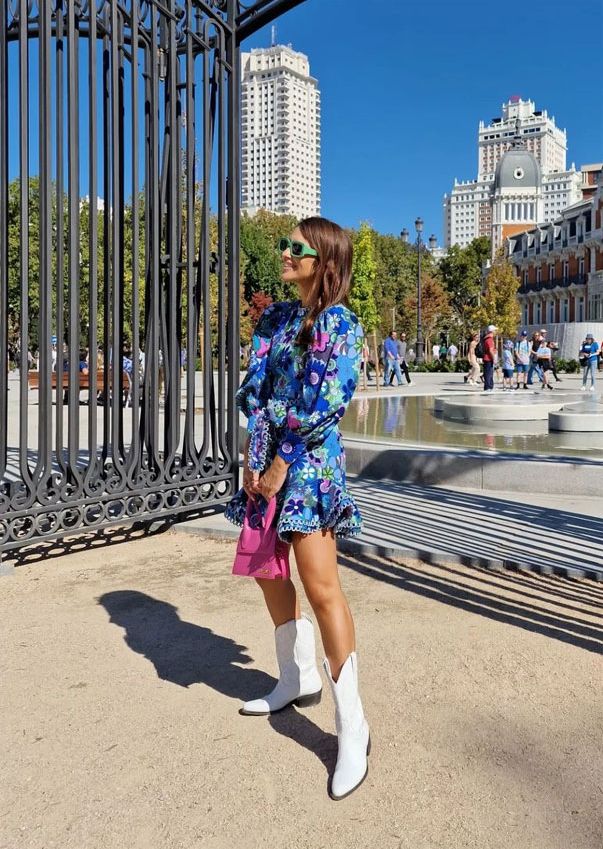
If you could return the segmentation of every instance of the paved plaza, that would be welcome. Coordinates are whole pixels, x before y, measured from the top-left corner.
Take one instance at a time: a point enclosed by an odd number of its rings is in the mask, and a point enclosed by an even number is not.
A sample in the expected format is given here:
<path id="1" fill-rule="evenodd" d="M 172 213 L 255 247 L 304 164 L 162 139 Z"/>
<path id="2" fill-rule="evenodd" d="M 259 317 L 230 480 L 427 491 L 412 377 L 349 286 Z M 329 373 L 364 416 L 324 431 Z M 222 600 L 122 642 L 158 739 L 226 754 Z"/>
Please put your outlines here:
<path id="1" fill-rule="evenodd" d="M 424 563 L 409 557 L 389 559 L 370 554 L 341 556 L 342 578 L 358 624 L 361 688 L 373 740 L 368 779 L 356 793 L 338 804 L 327 797 L 327 782 L 337 756 L 333 707 L 326 690 L 320 706 L 302 711 L 291 708 L 269 719 L 239 716 L 239 703 L 270 688 L 275 670 L 271 629 L 254 584 L 229 576 L 235 543 L 172 532 L 144 538 L 112 531 L 107 536 L 123 542 L 22 564 L 12 578 L 3 578 L 0 610 L 5 636 L 2 658 L 2 734 L 0 738 L 0 848 L 27 849 L 233 849 L 271 846 L 277 849 L 366 849 L 600 849 L 603 832 L 603 739 L 600 695 L 603 587 L 595 582 Z"/>
<path id="2" fill-rule="evenodd" d="M 573 484 L 598 470 L 599 463 L 509 458 L 503 475 L 487 467 L 486 452 L 443 450 L 426 461 L 417 447 L 415 464 L 443 469 L 441 486 L 401 480 L 387 468 L 402 451 L 406 463 L 416 449 L 392 438 L 380 444 L 356 437 L 347 439 L 350 466 L 362 467 L 371 451 L 383 452 L 376 477 L 350 474 L 350 486 L 365 518 L 362 538 L 340 545 L 341 573 L 357 622 L 362 692 L 373 742 L 368 779 L 349 799 L 334 804 L 325 791 L 337 757 L 333 707 L 328 692 L 313 710 L 289 709 L 269 719 L 239 716 L 239 702 L 268 691 L 275 672 L 271 628 L 254 584 L 229 576 L 237 530 L 219 514 L 184 522 L 159 535 L 111 528 L 100 538 L 52 544 L 21 554 L 14 575 L 2 579 L 0 614 L 8 636 L 2 658 L 2 701 L 0 849 L 142 849 L 337 848 L 346 849 L 600 849 L 603 838 L 603 728 L 600 693 L 603 646 L 603 499 Z M 413 385 L 365 394 L 396 397 L 407 394 L 452 397 L 465 391 L 460 375 L 417 375 Z M 486 480 L 497 473 L 513 488 L 495 490 Z M 479 487 L 458 484 L 475 474 Z"/>

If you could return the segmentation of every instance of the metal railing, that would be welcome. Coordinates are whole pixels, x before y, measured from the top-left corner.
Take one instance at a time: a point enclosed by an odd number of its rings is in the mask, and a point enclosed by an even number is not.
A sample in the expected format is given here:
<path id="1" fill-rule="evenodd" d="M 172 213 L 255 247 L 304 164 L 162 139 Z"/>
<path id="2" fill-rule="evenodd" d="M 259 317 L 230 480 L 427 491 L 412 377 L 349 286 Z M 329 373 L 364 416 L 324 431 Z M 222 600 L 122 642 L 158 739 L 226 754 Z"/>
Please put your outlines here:
<path id="1" fill-rule="evenodd" d="M 0 4 L 0 554 L 43 539 L 125 523 L 206 510 L 230 499 L 237 485 L 238 417 L 233 398 L 238 382 L 239 227 L 239 42 L 271 18 L 301 1 L 275 0 L 244 5 L 231 0 L 9 0 Z M 19 359 L 19 378 L 8 380 L 9 363 Z M 27 374 L 28 351 L 37 359 L 35 373 Z"/>

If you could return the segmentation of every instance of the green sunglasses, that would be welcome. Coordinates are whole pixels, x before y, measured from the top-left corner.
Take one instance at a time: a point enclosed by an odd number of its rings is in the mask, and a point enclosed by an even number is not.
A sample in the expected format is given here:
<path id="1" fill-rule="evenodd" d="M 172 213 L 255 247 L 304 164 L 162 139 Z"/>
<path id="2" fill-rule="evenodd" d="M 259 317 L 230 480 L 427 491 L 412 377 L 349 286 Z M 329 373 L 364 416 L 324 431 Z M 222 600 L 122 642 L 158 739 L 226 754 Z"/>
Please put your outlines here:
<path id="1" fill-rule="evenodd" d="M 302 258 L 306 256 L 318 257 L 318 252 L 300 241 L 293 241 L 285 237 L 280 237 L 278 244 L 278 248 L 281 253 L 288 249 L 289 249 L 290 253 L 293 258 Z"/>

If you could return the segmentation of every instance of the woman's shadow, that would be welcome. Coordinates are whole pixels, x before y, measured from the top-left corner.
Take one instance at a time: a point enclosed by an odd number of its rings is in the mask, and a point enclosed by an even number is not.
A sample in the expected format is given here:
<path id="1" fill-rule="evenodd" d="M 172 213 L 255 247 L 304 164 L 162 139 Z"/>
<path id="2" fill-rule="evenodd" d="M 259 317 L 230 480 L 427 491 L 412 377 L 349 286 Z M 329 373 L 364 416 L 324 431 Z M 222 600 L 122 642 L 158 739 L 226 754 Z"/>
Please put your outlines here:
<path id="1" fill-rule="evenodd" d="M 184 687 L 199 683 L 204 684 L 231 698 L 243 701 L 255 698 L 272 690 L 276 679 L 260 670 L 241 668 L 253 661 L 244 646 L 207 628 L 181 620 L 175 606 L 135 590 L 120 590 L 103 594 L 97 601 L 107 610 L 111 622 L 125 629 L 124 640 L 131 649 L 152 662 L 159 678 Z M 313 752 L 326 767 L 330 776 L 334 768 L 337 750 L 337 737 L 324 732 L 303 714 L 291 707 L 269 717 L 270 724 L 278 732 Z M 262 720 L 250 717 L 249 723 Z"/>

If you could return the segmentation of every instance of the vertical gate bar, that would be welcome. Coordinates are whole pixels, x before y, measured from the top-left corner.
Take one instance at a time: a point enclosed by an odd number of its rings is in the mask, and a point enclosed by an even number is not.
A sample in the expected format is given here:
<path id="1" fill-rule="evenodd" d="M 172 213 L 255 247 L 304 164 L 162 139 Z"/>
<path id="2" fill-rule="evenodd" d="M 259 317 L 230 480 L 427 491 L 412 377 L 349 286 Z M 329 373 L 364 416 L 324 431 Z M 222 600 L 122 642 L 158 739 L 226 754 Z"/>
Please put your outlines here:
<path id="1" fill-rule="evenodd" d="M 65 306 L 64 302 L 65 282 L 65 267 L 64 263 L 65 239 L 64 151 L 64 22 L 62 6 L 58 6 L 56 14 L 55 60 L 56 74 L 55 107 L 56 121 L 56 186 L 55 190 L 56 222 L 55 252 L 56 258 L 55 301 L 57 348 L 55 402 L 56 427 L 55 456 L 64 478 L 68 478 L 68 469 L 64 454 L 64 406 L 63 383 L 66 377 L 64 348 L 65 342 Z"/>
<path id="2" fill-rule="evenodd" d="M 30 241 L 30 231 L 29 194 L 30 190 L 29 171 L 29 45 L 27 23 L 27 0 L 20 0 L 19 13 L 19 172 L 20 218 L 19 234 L 20 238 L 20 304 L 21 348 L 22 352 L 26 328 L 29 333 L 30 317 L 29 313 Z M 31 472 L 28 451 L 29 396 L 28 383 L 21 374 L 19 405 L 19 467 L 22 478 L 31 488 Z M 5 107 L 1 107 L 0 125 L 4 119 Z M 6 221 L 7 217 L 2 213 L 1 221 Z M 0 316 L 5 316 L 5 311 L 0 309 Z M 3 37 L 0 33 L 0 44 Z M 6 433 L 6 427 L 1 429 Z"/>
<path id="3" fill-rule="evenodd" d="M 161 217 L 159 184 L 160 180 L 158 112 L 159 94 L 158 69 L 158 37 L 157 14 L 151 6 L 151 48 L 149 57 L 150 75 L 149 107 L 150 115 L 149 140 L 149 172 L 151 211 L 150 221 L 149 306 L 147 320 L 150 324 L 151 364 L 151 378 L 149 403 L 150 411 L 148 426 L 150 445 L 154 466 L 158 471 L 162 466 L 159 454 L 159 351 L 160 337 L 159 312 L 161 291 L 160 270 L 161 242 Z"/>
<path id="4" fill-rule="evenodd" d="M 68 3 L 67 24 L 68 121 L 68 202 L 69 212 L 68 289 L 69 296 L 68 309 L 69 324 L 68 331 L 69 380 L 68 423 L 68 454 L 70 478 L 75 481 L 81 479 L 78 469 L 79 441 L 79 410 L 80 315 L 80 232 L 79 147 L 79 26 L 76 22 L 74 3 Z"/>
<path id="5" fill-rule="evenodd" d="M 123 460 L 123 416 L 122 395 L 123 323 L 123 294 L 122 249 L 123 217 L 121 172 L 122 168 L 122 119 L 121 110 L 120 49 L 118 27 L 118 4 L 114 2 L 110 5 L 111 25 L 111 146 L 112 152 L 111 167 L 111 236 L 112 248 L 111 261 L 112 315 L 112 346 L 111 439 L 113 460 L 115 467 L 121 467 Z"/>
<path id="6" fill-rule="evenodd" d="M 203 147 L 202 151 L 203 169 L 203 177 L 200 246 L 199 253 L 199 271 L 201 283 L 203 335 L 203 435 L 202 456 L 203 460 L 210 450 L 210 445 L 214 429 L 212 402 L 213 398 L 213 368 L 211 326 L 211 307 L 209 269 L 210 257 L 209 230 L 211 162 L 210 121 L 210 65 L 207 47 L 203 53 L 203 100 Z M 207 26 L 205 31 L 207 43 Z"/>
<path id="7" fill-rule="evenodd" d="M 39 0 L 40 23 L 39 78 L 39 145 L 40 195 L 39 206 L 40 228 L 39 248 L 40 254 L 39 268 L 40 282 L 39 332 L 40 352 L 38 450 L 38 463 L 36 471 L 40 487 L 49 480 L 52 473 L 52 436 L 51 417 L 52 413 L 50 338 L 52 298 L 52 194 L 51 171 L 51 150 L 49 130 L 51 114 L 50 72 L 51 0 Z"/>
<path id="8" fill-rule="evenodd" d="M 236 30 L 237 0 L 228 0 L 227 61 L 230 67 L 228 106 L 228 190 L 227 194 L 228 214 L 228 394 L 228 425 L 227 429 L 233 485 L 236 490 L 238 483 L 238 413 L 235 403 L 235 395 L 239 380 L 239 232 L 240 206 L 240 152 L 239 148 L 240 122 L 240 72 L 239 53 L 236 42 Z"/>
<path id="9" fill-rule="evenodd" d="M 173 464 L 179 440 L 180 396 L 180 336 L 178 324 L 178 264 L 180 249 L 178 238 L 179 227 L 178 222 L 181 212 L 178 203 L 178 191 L 180 151 L 177 80 L 176 26 L 174 20 L 168 19 L 166 25 L 167 79 L 165 83 L 165 137 L 169 139 L 169 157 L 166 174 L 167 180 L 165 199 L 167 207 L 166 225 L 167 283 L 166 299 L 167 349 L 164 359 L 165 365 L 169 364 L 170 381 L 165 410 L 165 466 L 169 475 Z M 174 11 L 174 4 L 172 0 L 169 10 Z"/>
<path id="10" fill-rule="evenodd" d="M 0 478 L 4 477 L 7 464 L 8 402 L 8 231 L 8 93 L 7 18 L 7 10 L 4 3 L 0 9 Z M 21 351 L 21 373 L 23 369 L 23 351 Z"/>
<path id="11" fill-rule="evenodd" d="M 131 31 L 132 35 L 131 84 L 132 144 L 131 159 L 132 181 L 132 308 L 131 312 L 132 322 L 132 360 L 133 364 L 132 377 L 133 383 L 130 389 L 132 409 L 131 420 L 131 437 L 129 469 L 130 474 L 137 474 L 139 469 L 140 441 L 139 427 L 140 423 L 140 369 L 139 278 L 140 269 L 139 260 L 140 239 L 139 234 L 140 219 L 139 202 L 139 171 L 138 158 L 139 154 L 138 135 L 139 106 L 138 83 L 138 30 L 139 24 L 137 3 L 133 2 L 131 8 Z"/>
<path id="12" fill-rule="evenodd" d="M 103 215 L 103 342 L 104 365 L 103 386 L 103 438 L 102 453 L 103 465 L 108 460 L 111 437 L 111 409 L 110 405 L 111 385 L 111 360 L 113 353 L 111 347 L 111 233 L 110 229 L 112 200 L 110 174 L 112 154 L 110 143 L 110 110 L 111 106 L 110 67 L 109 10 L 105 4 L 102 19 L 104 31 L 102 47 L 103 66 L 102 70 L 103 122 L 103 196 L 104 200 Z"/>
<path id="13" fill-rule="evenodd" d="M 218 47 L 216 51 L 217 114 L 218 180 L 218 284 L 219 298 L 218 305 L 219 361 L 221 365 L 227 363 L 227 331 L 226 322 L 228 302 L 228 292 L 226 284 L 226 264 L 225 260 L 226 248 L 226 183 L 225 150 L 226 139 L 225 128 L 225 98 L 226 94 L 224 80 L 226 72 L 225 64 L 223 31 L 220 31 Z M 227 466 L 230 459 L 226 437 L 226 423 L 225 418 L 227 407 L 225 384 L 225 369 L 223 365 L 218 369 L 217 406 L 218 427 L 217 431 L 221 454 Z M 237 350 L 237 363 L 239 358 Z"/>
<path id="14" fill-rule="evenodd" d="M 191 0 L 187 0 L 186 15 L 188 26 L 186 41 L 186 70 L 185 74 L 186 86 L 186 223 L 187 227 L 186 238 L 187 328 L 187 369 L 186 380 L 187 392 L 184 433 L 183 455 L 186 463 L 192 462 L 195 452 L 194 422 L 195 410 L 195 382 L 197 339 L 197 328 L 194 277 L 195 231 L 195 96 L 193 43 L 190 31 L 193 27 L 193 13 Z"/>
<path id="15" fill-rule="evenodd" d="M 96 0 L 89 0 L 88 89 L 88 165 L 90 202 L 89 207 L 89 290 L 88 294 L 89 316 L 88 339 L 89 361 L 88 426 L 88 445 L 89 463 L 85 481 L 89 481 L 98 473 L 97 450 L 97 399 L 98 303 L 97 291 L 98 281 L 98 206 L 97 201 L 98 189 L 97 138 L 98 127 L 97 112 L 97 39 Z"/>

